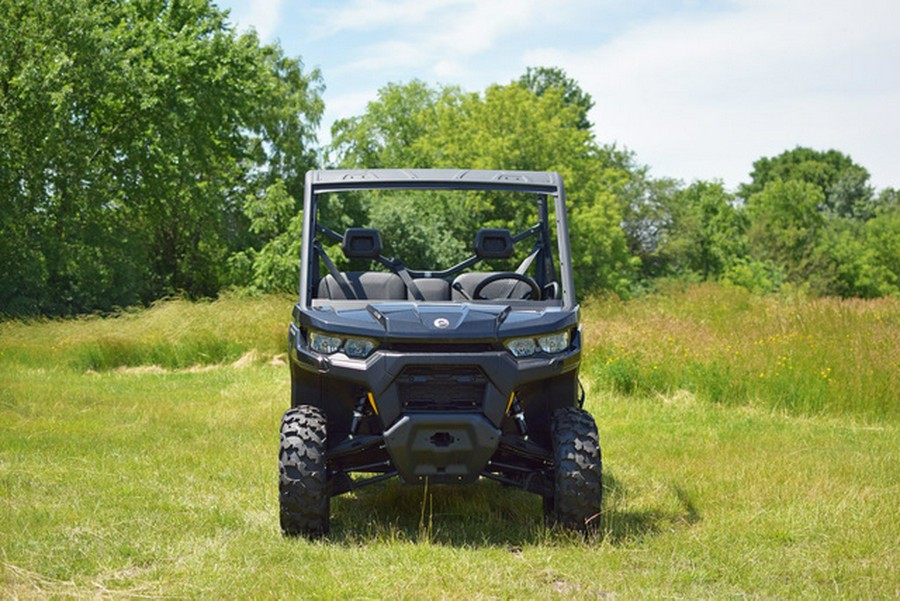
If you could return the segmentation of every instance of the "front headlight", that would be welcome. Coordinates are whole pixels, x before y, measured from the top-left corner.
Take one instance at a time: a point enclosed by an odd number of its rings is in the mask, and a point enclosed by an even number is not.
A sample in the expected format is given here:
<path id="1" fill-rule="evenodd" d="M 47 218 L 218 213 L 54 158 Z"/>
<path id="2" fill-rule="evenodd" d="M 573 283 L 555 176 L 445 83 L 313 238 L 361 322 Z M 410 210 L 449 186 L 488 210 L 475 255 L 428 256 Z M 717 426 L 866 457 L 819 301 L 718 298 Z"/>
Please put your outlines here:
<path id="1" fill-rule="evenodd" d="M 569 333 L 567 331 L 557 333 L 540 337 L 538 339 L 538 344 L 543 351 L 550 354 L 560 353 L 566 350 L 569 345 Z"/>
<path id="2" fill-rule="evenodd" d="M 510 352 L 517 358 L 531 356 L 535 354 L 537 347 L 533 338 L 521 338 L 508 340 L 505 345 Z"/>
<path id="3" fill-rule="evenodd" d="M 308 334 L 309 347 L 314 351 L 326 355 L 334 354 L 342 349 L 347 356 L 353 358 L 364 358 L 370 355 L 374 351 L 377 346 L 377 341 L 370 339 L 349 337 L 345 339 L 341 337 L 331 335 L 316 331 L 310 330 Z"/>
<path id="4" fill-rule="evenodd" d="M 310 331 L 308 337 L 310 349 L 322 354 L 332 354 L 338 351 L 342 343 L 342 339 L 336 336 L 332 336 L 318 332 Z"/>
<path id="5" fill-rule="evenodd" d="M 517 358 L 528 357 L 535 355 L 539 349 L 545 353 L 550 354 L 556 354 L 564 352 L 568 349 L 570 340 L 568 330 L 534 338 L 520 338 L 507 340 L 505 343 L 506 348 Z"/>
<path id="6" fill-rule="evenodd" d="M 375 341 L 369 339 L 359 338 L 347 338 L 347 339 L 344 345 L 344 351 L 349 357 L 356 358 L 366 358 L 375 349 L 376 345 Z"/>

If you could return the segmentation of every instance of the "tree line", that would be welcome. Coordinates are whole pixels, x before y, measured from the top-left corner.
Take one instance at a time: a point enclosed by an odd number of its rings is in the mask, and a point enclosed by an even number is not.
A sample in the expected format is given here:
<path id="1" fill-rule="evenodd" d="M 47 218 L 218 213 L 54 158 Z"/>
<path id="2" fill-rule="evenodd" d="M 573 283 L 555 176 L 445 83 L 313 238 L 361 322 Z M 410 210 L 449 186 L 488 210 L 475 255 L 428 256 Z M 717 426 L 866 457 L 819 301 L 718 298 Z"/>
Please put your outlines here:
<path id="1" fill-rule="evenodd" d="M 331 144 L 322 148 L 315 137 L 324 108 L 322 75 L 251 32 L 238 33 L 223 11 L 207 0 L 44 1 L 0 0 L 0 139 L 0 315 L 69 314 L 147 303 L 167 295 L 211 296 L 230 286 L 265 291 L 297 288 L 303 175 L 310 168 L 333 166 L 353 168 L 405 167 L 552 170 L 562 173 L 568 190 L 574 268 L 583 295 L 608 290 L 624 296 L 652 288 L 662 278 L 723 281 L 765 293 L 792 284 L 815 294 L 868 297 L 900 293 L 900 203 L 896 189 L 874 190 L 867 171 L 842 152 L 799 147 L 754 162 L 748 182 L 731 192 L 719 181 L 684 182 L 656 177 L 626 149 L 599 142 L 603 131 L 588 120 L 594 100 L 559 68 L 530 68 L 519 79 L 475 92 L 417 81 L 385 85 L 363 113 L 334 123 Z M 473 220 L 489 225 L 513 225 L 522 220 L 513 208 L 487 200 L 474 212 L 437 201 L 424 220 L 400 202 L 363 217 L 409 242 L 407 262 L 441 260 L 460 250 L 443 243 L 447 231 Z M 338 223 L 356 210 L 350 205 L 328 207 Z"/>

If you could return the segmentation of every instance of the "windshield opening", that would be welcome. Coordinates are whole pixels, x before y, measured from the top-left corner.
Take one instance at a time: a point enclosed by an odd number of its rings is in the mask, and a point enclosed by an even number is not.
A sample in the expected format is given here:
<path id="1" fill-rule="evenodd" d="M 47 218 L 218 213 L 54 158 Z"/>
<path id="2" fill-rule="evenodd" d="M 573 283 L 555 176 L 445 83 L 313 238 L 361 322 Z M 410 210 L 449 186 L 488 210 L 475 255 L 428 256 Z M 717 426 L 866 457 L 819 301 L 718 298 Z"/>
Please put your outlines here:
<path id="1" fill-rule="evenodd" d="M 556 246 L 552 200 L 541 194 L 503 191 L 412 190 L 368 190 L 322 194 L 317 197 L 317 228 L 314 242 L 313 298 L 332 300 L 507 301 L 556 301 L 559 297 L 558 266 L 554 251 Z"/>

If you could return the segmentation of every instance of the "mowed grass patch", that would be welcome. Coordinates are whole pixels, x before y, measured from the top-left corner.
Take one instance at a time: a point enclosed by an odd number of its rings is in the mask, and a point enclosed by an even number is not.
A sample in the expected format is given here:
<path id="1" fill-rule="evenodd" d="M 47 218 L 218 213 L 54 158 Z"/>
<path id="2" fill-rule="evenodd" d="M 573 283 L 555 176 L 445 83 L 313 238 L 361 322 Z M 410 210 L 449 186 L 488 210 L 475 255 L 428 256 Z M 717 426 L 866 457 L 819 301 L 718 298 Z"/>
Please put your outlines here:
<path id="1" fill-rule="evenodd" d="M 417 488 L 391 481 L 332 500 L 333 533 L 323 542 L 283 538 L 278 530 L 276 461 L 279 419 L 289 399 L 288 368 L 256 363 L 243 367 L 220 366 L 209 370 L 77 372 L 0 363 L 0 587 L 4 596 L 109 595 L 200 597 L 405 598 L 594 598 L 612 594 L 620 598 L 748 596 L 886 598 L 898 592 L 898 432 L 894 423 L 874 425 L 852 418 L 789 416 L 761 409 L 708 404 L 685 392 L 671 397 L 627 398 L 595 387 L 588 393 L 588 407 L 597 418 L 604 450 L 606 496 L 597 536 L 586 539 L 544 527 L 539 498 L 485 481 L 469 487 Z"/>
<path id="2" fill-rule="evenodd" d="M 850 415 L 876 423 L 900 417 L 900 299 L 802 299 L 752 295 L 741 288 L 701 285 L 624 302 L 613 298 L 588 302 L 584 314 L 586 349 L 584 375 L 603 387 L 624 395 L 673 395 L 682 390 L 703 400 L 728 405 L 760 406 L 797 415 Z"/>

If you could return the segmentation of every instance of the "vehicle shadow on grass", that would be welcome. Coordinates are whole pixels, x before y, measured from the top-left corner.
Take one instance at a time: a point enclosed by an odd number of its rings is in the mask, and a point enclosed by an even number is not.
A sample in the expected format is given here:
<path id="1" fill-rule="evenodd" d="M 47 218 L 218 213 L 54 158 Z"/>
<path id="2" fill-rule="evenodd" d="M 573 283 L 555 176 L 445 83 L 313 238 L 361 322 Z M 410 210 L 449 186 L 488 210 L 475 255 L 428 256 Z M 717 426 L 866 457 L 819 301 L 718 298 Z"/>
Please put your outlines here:
<path id="1" fill-rule="evenodd" d="M 440 486 L 426 487 L 405 485 L 395 480 L 382 483 L 332 499 L 331 531 L 327 539 L 333 543 L 352 545 L 391 541 L 424 542 L 465 547 L 506 547 L 514 550 L 526 545 L 562 542 L 629 544 L 677 527 L 688 527 L 702 519 L 693 501 L 682 488 L 673 485 L 658 504 L 644 502 L 633 508 L 629 507 L 630 492 L 613 474 L 606 472 L 603 477 L 604 497 L 602 509 L 597 518 L 598 531 L 586 537 L 545 525 L 541 497 L 485 479 L 467 486 Z"/>
<path id="2" fill-rule="evenodd" d="M 682 527 L 689 527 L 701 521 L 701 515 L 692 496 L 681 486 L 674 484 L 664 487 L 648 499 L 634 500 L 635 494 L 613 475 L 606 472 L 603 477 L 604 487 L 603 511 L 600 516 L 599 532 L 603 539 L 612 544 L 626 544 L 654 536 L 662 531 Z"/>

